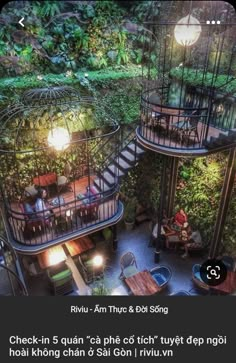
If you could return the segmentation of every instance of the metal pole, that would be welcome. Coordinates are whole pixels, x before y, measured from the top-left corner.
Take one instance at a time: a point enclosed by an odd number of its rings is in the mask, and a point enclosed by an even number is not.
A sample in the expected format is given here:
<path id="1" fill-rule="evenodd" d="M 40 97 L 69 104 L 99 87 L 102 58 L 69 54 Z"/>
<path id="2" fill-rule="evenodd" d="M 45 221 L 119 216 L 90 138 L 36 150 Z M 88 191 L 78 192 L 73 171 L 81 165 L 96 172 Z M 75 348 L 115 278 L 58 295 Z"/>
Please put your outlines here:
<path id="1" fill-rule="evenodd" d="M 169 218 L 172 216 L 174 207 L 175 197 L 176 188 L 177 182 L 178 170 L 178 166 L 179 158 L 175 157 L 170 157 L 170 170 L 169 183 L 167 196 L 168 200 L 167 209 L 167 217 Z"/>
<path id="2" fill-rule="evenodd" d="M 113 250 L 116 251 L 118 246 L 117 231 L 117 226 L 115 223 L 112 227 L 113 239 Z"/>
<path id="3" fill-rule="evenodd" d="M 233 189 L 236 172 L 236 148 L 232 148 L 229 153 L 227 168 L 225 175 L 224 182 L 221 193 L 220 203 L 217 218 L 215 223 L 213 236 L 211 241 L 209 254 L 209 258 L 214 258 L 218 255 L 224 227 L 227 214 L 230 202 Z"/>
<path id="4" fill-rule="evenodd" d="M 160 187 L 160 195 L 158 213 L 158 233 L 156 241 L 155 258 L 155 260 L 156 264 L 159 260 L 160 252 L 161 230 L 161 226 L 163 217 L 163 212 L 165 208 L 166 191 L 167 171 L 167 156 L 163 155 L 162 164 L 162 171 Z"/>
<path id="5" fill-rule="evenodd" d="M 23 283 L 14 271 L 13 272 L 10 268 L 3 264 L 1 264 L 1 268 L 5 269 L 8 272 L 14 276 L 19 284 L 22 290 L 24 295 L 27 296 L 28 296 L 28 292 L 24 284 Z"/>

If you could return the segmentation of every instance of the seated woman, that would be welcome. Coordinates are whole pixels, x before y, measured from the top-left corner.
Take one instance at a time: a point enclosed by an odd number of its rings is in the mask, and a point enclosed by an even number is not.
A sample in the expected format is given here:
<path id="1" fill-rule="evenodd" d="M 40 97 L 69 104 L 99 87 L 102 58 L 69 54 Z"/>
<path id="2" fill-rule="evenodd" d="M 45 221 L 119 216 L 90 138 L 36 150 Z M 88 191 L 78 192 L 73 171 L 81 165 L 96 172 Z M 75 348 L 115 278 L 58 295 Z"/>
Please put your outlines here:
<path id="1" fill-rule="evenodd" d="M 35 211 L 38 212 L 42 212 L 37 214 L 42 216 L 45 217 L 51 216 L 53 213 L 51 209 L 51 207 L 49 203 L 48 203 L 46 199 L 47 197 L 47 193 L 45 189 L 40 189 L 38 192 L 37 201 L 36 199 L 35 207 Z"/>
<path id="2" fill-rule="evenodd" d="M 87 198 L 85 199 L 84 199 L 83 203 L 85 204 L 89 204 L 95 201 L 97 198 L 92 188 L 88 186 L 86 188 L 86 193 L 83 195 Z"/>
<path id="3" fill-rule="evenodd" d="M 203 243 L 201 235 L 199 230 L 195 230 L 197 231 L 193 231 L 188 242 L 184 246 L 185 252 L 182 256 L 182 258 L 187 258 L 188 256 L 188 251 L 191 250 L 195 249 L 199 249 L 203 248 Z"/>
<path id="4" fill-rule="evenodd" d="M 183 209 L 181 209 L 175 214 L 174 219 L 174 224 L 179 227 L 182 228 L 187 228 L 188 226 L 188 217 L 186 213 L 185 213 Z"/>

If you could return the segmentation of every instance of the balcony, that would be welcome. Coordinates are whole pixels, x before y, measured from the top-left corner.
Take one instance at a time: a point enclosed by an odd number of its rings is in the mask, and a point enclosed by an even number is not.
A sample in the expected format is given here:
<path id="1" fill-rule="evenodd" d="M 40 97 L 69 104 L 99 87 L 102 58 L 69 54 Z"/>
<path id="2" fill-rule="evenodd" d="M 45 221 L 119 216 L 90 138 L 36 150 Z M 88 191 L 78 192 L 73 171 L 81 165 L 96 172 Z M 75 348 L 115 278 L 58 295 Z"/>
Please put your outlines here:
<path id="1" fill-rule="evenodd" d="M 3 110 L 0 115 L 1 143 L 0 157 L 1 161 L 0 181 L 1 193 L 1 207 L 9 239 L 17 251 L 23 253 L 37 253 L 49 247 L 83 235 L 88 234 L 118 222 L 123 213 L 123 206 L 118 200 L 118 183 L 116 172 L 110 174 L 107 182 L 100 182 L 103 169 L 109 161 L 110 156 L 117 152 L 117 140 L 119 133 L 119 126 L 112 116 L 110 111 L 100 102 L 88 97 L 82 97 L 75 89 L 68 87 L 50 87 L 52 88 L 28 90 L 22 94 L 21 102 L 12 105 Z"/>
<path id="2" fill-rule="evenodd" d="M 184 100 L 180 105 L 171 103 L 171 86 L 144 91 L 141 100 L 141 113 L 140 124 L 136 131 L 138 139 L 141 143 L 145 147 L 164 154 L 176 156 L 202 156 L 214 152 L 228 149 L 236 144 L 236 129 L 234 100 L 230 100 L 226 97 L 214 98 L 206 92 L 206 89 L 195 89 L 187 90 L 183 98 Z"/>
<path id="3" fill-rule="evenodd" d="M 92 192 L 90 199 L 85 194 L 89 181 L 87 175 L 70 183 L 70 187 L 55 198 L 53 188 L 52 187 L 47 203 L 49 209 L 39 213 L 33 207 L 36 199 L 31 197 L 32 212 L 30 213 L 25 211 L 25 203 L 17 202 L 13 202 L 5 206 L 5 218 L 7 222 L 11 242 L 17 251 L 27 253 L 42 251 L 48 247 L 71 239 L 77 237 L 102 229 L 119 221 L 123 214 L 123 205 L 118 201 L 117 194 L 117 187 L 115 186 L 108 191 L 99 190 L 94 186 L 89 187 Z M 90 186 L 97 176 L 90 176 Z M 55 201 L 60 202 L 55 206 Z"/>

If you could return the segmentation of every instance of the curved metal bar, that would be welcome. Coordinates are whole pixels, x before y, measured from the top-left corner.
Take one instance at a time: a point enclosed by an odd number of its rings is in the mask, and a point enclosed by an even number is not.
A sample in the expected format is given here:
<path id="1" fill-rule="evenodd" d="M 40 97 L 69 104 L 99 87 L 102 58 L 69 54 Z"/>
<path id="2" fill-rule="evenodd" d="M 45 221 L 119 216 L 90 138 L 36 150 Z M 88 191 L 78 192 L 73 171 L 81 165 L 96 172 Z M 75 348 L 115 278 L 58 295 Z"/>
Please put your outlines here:
<path id="1" fill-rule="evenodd" d="M 8 272 L 14 276 L 19 284 L 22 290 L 24 295 L 27 296 L 28 296 L 28 292 L 25 286 L 15 272 L 10 269 L 10 268 L 3 264 L 1 264 L 1 268 L 5 269 Z"/>

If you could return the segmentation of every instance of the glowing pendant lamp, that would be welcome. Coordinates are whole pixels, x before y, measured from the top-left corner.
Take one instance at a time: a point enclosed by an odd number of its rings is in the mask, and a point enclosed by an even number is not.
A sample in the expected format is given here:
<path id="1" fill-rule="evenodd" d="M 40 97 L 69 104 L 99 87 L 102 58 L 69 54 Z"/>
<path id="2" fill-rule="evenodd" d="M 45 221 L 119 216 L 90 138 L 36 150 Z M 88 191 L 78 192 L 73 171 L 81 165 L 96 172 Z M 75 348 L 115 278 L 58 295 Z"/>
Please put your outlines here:
<path id="1" fill-rule="evenodd" d="M 190 14 L 178 21 L 177 25 L 175 26 L 174 33 L 177 43 L 183 46 L 190 46 L 194 44 L 199 38 L 202 29 L 201 28 L 200 22 Z"/>
<path id="2" fill-rule="evenodd" d="M 53 146 L 55 149 L 59 151 L 64 150 L 69 146 L 70 138 L 69 134 L 67 130 L 61 127 L 57 127 L 49 132 L 48 138 L 48 142 L 49 146 Z"/>

